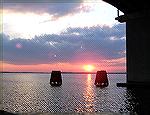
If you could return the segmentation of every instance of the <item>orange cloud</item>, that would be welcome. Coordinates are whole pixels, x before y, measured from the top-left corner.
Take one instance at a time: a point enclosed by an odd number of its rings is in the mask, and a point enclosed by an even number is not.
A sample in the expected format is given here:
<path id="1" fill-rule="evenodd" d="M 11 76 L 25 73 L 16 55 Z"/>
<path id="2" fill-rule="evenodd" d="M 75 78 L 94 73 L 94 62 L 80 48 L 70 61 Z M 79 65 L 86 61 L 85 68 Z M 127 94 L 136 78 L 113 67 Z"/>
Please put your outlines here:
<path id="1" fill-rule="evenodd" d="M 53 70 L 69 71 L 82 71 L 82 66 L 77 64 L 78 65 L 73 65 L 68 63 L 64 63 L 50 64 L 46 64 L 30 65 L 19 65 L 4 63 L 3 66 L 3 71 L 6 71 L 17 72 L 15 71 L 20 72 L 51 72 Z"/>
<path id="2" fill-rule="evenodd" d="M 79 63 L 61 63 L 49 64 L 45 64 L 29 65 L 17 65 L 13 64 L 3 63 L 2 68 L 3 71 L 14 72 L 51 72 L 53 70 L 59 70 L 65 72 L 78 72 L 85 71 L 83 67 L 83 65 L 87 65 L 90 64 L 94 66 L 94 70 L 95 72 L 99 70 L 106 70 L 108 72 L 126 72 L 125 58 L 118 58 L 120 59 L 108 60 L 110 61 L 106 60 L 103 60 L 99 63 L 81 63 L 83 62 Z"/>

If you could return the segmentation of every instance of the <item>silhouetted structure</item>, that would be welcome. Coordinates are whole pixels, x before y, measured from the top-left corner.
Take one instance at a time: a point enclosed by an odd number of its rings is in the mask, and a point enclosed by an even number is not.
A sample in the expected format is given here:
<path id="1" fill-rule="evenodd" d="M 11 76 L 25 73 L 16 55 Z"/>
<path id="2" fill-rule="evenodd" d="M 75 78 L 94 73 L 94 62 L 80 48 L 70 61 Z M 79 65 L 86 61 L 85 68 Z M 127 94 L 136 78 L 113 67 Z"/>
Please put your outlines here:
<path id="1" fill-rule="evenodd" d="M 61 86 L 62 84 L 62 82 L 61 71 L 52 71 L 50 81 L 50 85 L 53 86 Z"/>
<path id="2" fill-rule="evenodd" d="M 97 71 L 96 75 L 95 84 L 97 87 L 107 87 L 109 83 L 108 84 L 107 72 L 105 71 Z"/>
<path id="3" fill-rule="evenodd" d="M 132 83 L 133 85 L 131 86 L 135 86 L 141 85 L 150 84 L 150 54 L 149 56 L 150 48 L 149 40 L 150 34 L 150 28 L 149 30 L 150 24 L 150 6 L 148 1 L 146 0 L 140 1 L 142 0 L 102 0 L 112 5 L 125 14 L 121 15 L 120 15 L 115 19 L 122 23 L 123 22 L 127 23 L 126 24 L 126 55 L 127 61 L 126 59 L 127 67 L 127 86 L 129 83 L 130 87 Z"/>

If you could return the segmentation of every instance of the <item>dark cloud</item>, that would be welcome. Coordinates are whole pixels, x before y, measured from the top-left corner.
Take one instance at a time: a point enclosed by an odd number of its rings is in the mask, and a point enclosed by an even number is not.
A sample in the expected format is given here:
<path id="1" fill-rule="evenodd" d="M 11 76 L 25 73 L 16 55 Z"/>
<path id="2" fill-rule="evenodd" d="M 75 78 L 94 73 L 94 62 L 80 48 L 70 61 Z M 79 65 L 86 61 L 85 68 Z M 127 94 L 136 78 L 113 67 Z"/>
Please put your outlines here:
<path id="1" fill-rule="evenodd" d="M 58 0 L 54 1 L 54 0 L 52 2 L 52 0 L 40 2 L 40 1 L 34 2 L 36 1 L 30 2 L 32 1 L 26 1 L 22 0 L 22 3 L 21 1 L 19 2 L 16 0 L 16 2 L 13 2 L 9 0 L 7 0 L 7 3 L 6 0 L 3 4 L 3 9 L 6 9 L 10 11 L 21 12 L 23 13 L 30 12 L 41 14 L 42 13 L 50 13 L 48 14 L 53 15 L 53 18 L 56 19 L 62 16 L 75 14 L 76 13 L 81 11 L 88 12 L 90 9 L 90 7 L 82 6 L 82 0 L 76 0 L 78 1 L 73 0 L 69 1 L 65 0 L 64 1 Z"/>
<path id="2" fill-rule="evenodd" d="M 1 0 L 2 3 L 71 3 L 69 2 L 74 3 L 81 2 L 84 0 Z"/>
<path id="3" fill-rule="evenodd" d="M 103 27 L 98 26 L 87 28 L 89 27 L 81 28 L 69 28 L 64 32 L 59 35 L 54 34 L 37 36 L 30 40 L 25 39 L 17 38 L 10 40 L 8 36 L 4 35 L 3 36 L 3 61 L 8 62 L 6 63 L 23 64 L 44 64 L 62 62 L 86 62 L 90 61 L 95 62 L 101 61 L 101 59 L 107 59 L 107 60 L 120 58 L 125 57 L 125 53 L 120 53 L 125 51 L 125 39 L 121 39 L 125 36 L 125 26 L 124 24 L 120 24 L 112 27 L 103 26 Z M 112 37 L 116 39 L 111 39 Z"/>

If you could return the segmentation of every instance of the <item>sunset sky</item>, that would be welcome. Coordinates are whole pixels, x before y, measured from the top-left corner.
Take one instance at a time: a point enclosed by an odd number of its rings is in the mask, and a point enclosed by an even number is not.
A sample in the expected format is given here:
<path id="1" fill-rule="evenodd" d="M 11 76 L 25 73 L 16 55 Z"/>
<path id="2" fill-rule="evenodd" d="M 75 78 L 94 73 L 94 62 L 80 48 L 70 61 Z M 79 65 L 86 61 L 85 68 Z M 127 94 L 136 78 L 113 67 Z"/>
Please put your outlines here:
<path id="1" fill-rule="evenodd" d="M 71 0 L 71 2 L 67 2 L 67 0 L 63 2 L 56 2 L 48 0 L 40 2 L 32 2 L 32 3 L 27 0 L 21 0 L 18 3 L 17 0 L 7 0 L 3 4 L 3 15 L 2 13 L 3 22 L 2 29 L 0 33 L 3 37 L 3 59 L 0 60 L 3 64 L 3 71 L 18 71 L 49 72 L 53 70 L 70 71 L 89 71 L 91 67 L 91 71 L 106 70 L 109 72 L 126 72 L 126 59 L 125 44 L 126 40 L 125 29 L 125 23 L 120 23 L 115 20 L 115 17 L 117 17 L 117 9 L 110 5 L 99 0 L 79 0 L 77 1 Z"/>

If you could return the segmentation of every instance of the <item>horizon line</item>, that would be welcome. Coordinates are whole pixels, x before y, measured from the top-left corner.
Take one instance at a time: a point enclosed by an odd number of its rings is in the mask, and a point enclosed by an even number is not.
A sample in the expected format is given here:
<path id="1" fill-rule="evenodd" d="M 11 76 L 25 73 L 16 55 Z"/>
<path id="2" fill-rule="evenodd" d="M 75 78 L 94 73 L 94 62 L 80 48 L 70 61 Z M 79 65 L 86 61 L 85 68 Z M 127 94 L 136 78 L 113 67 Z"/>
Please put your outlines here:
<path id="1" fill-rule="evenodd" d="M 96 74 L 96 72 L 63 72 L 63 71 L 60 73 L 65 74 Z M 51 74 L 51 72 L 15 72 L 3 71 L 5 72 L 0 72 L 1 73 L 34 73 L 47 74 Z M 127 74 L 127 72 L 107 72 L 107 74 Z"/>

